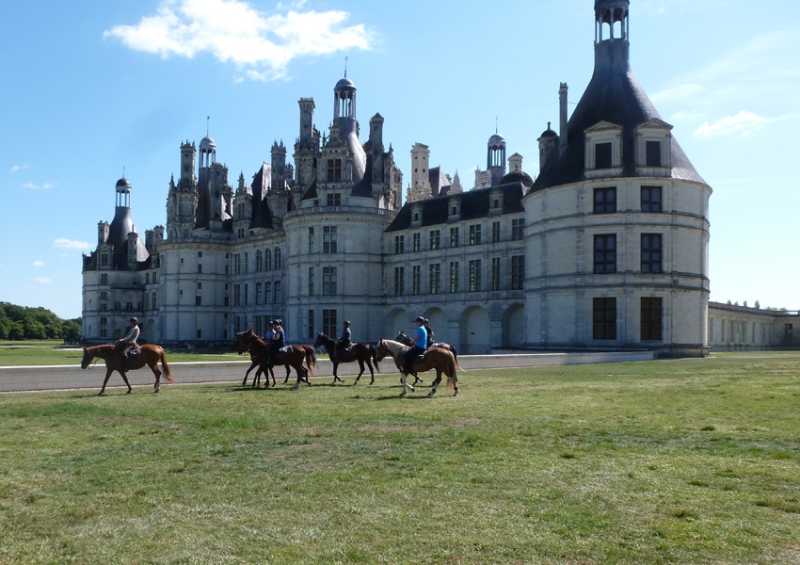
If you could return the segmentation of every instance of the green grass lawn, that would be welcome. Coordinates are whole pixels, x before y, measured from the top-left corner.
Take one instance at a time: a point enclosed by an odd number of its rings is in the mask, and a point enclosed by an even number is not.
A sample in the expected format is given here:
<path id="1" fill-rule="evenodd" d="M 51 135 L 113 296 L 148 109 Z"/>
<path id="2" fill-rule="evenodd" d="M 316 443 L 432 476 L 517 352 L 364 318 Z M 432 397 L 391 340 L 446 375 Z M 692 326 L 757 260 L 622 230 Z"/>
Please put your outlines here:
<path id="1" fill-rule="evenodd" d="M 800 353 L 771 354 L 730 354 L 709 359 L 516 370 L 459 372 L 461 393 L 455 399 L 442 387 L 435 399 L 424 398 L 426 387 L 401 400 L 397 375 L 384 374 L 372 385 L 256 390 L 231 385 L 165 386 L 157 396 L 144 387 L 127 396 L 120 388 L 98 398 L 95 390 L 0 395 L 0 564 L 350 564 L 687 564 L 800 564 Z"/>

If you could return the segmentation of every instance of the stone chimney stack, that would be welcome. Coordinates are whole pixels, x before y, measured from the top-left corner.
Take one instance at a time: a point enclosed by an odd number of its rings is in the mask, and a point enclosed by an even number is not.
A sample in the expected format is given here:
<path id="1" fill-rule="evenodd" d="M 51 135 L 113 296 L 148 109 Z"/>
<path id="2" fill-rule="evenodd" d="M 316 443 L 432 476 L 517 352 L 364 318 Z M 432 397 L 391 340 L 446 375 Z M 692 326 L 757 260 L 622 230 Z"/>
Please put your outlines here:
<path id="1" fill-rule="evenodd" d="M 568 117 L 567 119 L 568 109 L 567 107 L 568 103 L 568 87 L 567 83 L 561 83 L 559 91 L 560 130 L 559 135 L 560 142 L 559 153 L 563 154 L 566 150 L 568 144 L 567 133 Z"/>

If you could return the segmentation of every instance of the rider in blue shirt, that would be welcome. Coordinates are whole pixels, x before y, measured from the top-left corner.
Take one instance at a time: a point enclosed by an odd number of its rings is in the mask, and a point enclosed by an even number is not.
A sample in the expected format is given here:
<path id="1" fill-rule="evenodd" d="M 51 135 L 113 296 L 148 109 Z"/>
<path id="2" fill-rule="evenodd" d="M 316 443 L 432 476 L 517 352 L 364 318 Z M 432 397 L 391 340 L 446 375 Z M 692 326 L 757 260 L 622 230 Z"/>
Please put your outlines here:
<path id="1" fill-rule="evenodd" d="M 405 362 L 404 373 L 409 374 L 413 373 L 412 365 L 415 358 L 420 355 L 423 355 L 427 347 L 427 332 L 424 326 L 425 320 L 422 316 L 416 318 L 417 329 L 414 343 L 407 352 L 405 358 Z"/>

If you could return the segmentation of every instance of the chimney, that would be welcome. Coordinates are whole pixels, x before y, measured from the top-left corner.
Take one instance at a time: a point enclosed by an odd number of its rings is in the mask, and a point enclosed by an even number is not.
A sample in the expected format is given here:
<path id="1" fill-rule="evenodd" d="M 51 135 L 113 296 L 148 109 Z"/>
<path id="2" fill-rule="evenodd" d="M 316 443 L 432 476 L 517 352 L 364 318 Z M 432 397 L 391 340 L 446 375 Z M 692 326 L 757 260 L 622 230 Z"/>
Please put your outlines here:
<path id="1" fill-rule="evenodd" d="M 561 83 L 559 91 L 560 117 L 560 128 L 559 135 L 560 141 L 559 154 L 563 154 L 566 150 L 568 144 L 567 133 L 567 126 L 568 122 L 567 117 L 568 91 L 567 83 Z"/>

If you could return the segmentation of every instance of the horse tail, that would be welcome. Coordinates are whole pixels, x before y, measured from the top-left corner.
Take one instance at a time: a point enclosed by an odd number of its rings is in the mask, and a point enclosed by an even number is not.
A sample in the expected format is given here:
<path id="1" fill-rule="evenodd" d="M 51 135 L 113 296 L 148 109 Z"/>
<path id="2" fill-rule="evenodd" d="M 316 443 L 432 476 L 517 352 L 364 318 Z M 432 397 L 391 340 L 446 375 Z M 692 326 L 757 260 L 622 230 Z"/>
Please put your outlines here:
<path id="1" fill-rule="evenodd" d="M 306 349 L 305 354 L 306 362 L 310 376 L 314 376 L 314 367 L 316 367 L 317 363 L 316 359 L 316 355 L 313 349 Z"/>
<path id="2" fill-rule="evenodd" d="M 175 381 L 171 374 L 169 366 L 166 359 L 165 353 L 163 348 L 160 348 L 159 358 L 162 365 L 164 377 L 169 381 L 174 383 Z"/>
<path id="3" fill-rule="evenodd" d="M 449 371 L 447 375 L 448 379 L 447 386 L 448 390 L 454 390 L 457 386 L 457 376 L 456 367 L 458 364 L 453 354 L 448 361 L 449 368 L 448 366 Z"/>
<path id="4" fill-rule="evenodd" d="M 377 349 L 374 345 L 370 343 L 369 345 L 370 351 L 371 351 L 374 364 L 377 371 L 380 372 L 377 354 Z"/>
<path id="5" fill-rule="evenodd" d="M 456 364 L 459 370 L 466 371 L 460 364 L 457 357 L 457 350 L 455 346 L 451 345 L 450 347 Z"/>

